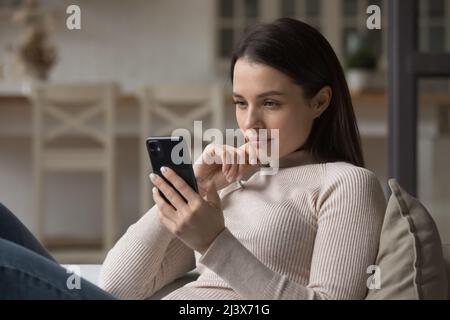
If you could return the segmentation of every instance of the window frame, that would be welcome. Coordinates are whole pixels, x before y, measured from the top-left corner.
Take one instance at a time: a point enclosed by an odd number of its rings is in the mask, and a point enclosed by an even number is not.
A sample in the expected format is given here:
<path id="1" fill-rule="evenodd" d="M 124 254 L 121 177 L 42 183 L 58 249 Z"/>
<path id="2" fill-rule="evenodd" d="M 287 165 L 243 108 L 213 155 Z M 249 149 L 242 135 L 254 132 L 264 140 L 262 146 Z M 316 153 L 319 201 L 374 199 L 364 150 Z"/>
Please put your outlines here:
<path id="1" fill-rule="evenodd" d="M 356 17 L 346 18 L 343 14 L 343 0 L 316 0 L 320 2 L 320 13 L 314 25 L 319 26 L 321 33 L 328 39 L 345 69 L 345 45 L 343 38 L 345 27 L 350 26 L 355 26 L 358 31 L 366 30 L 366 20 L 368 16 L 366 10 L 370 0 L 357 0 L 358 6 L 357 13 Z M 215 0 L 215 34 L 214 59 L 218 73 L 224 72 L 229 67 L 229 58 L 224 58 L 219 56 L 220 42 L 220 31 L 222 27 L 226 26 L 223 21 L 219 16 L 219 10 L 220 0 Z M 274 1 L 272 0 L 258 0 L 259 10 L 257 20 L 260 22 L 270 22 L 281 16 L 282 8 L 281 0 Z M 387 26 L 387 20 L 388 0 L 380 0 L 382 3 L 382 30 L 369 30 L 369 32 L 381 32 L 381 54 L 378 58 L 378 72 L 385 72 L 387 43 L 387 32 L 383 32 L 383 28 Z M 296 0 L 296 7 L 300 4 L 305 10 L 306 6 L 306 0 Z M 294 18 L 300 19 L 304 19 L 304 15 L 294 15 Z M 231 0 L 237 3 L 241 0 Z M 310 20 L 310 18 L 305 19 Z"/>
<path id="2" fill-rule="evenodd" d="M 322 11 L 324 4 L 322 0 L 314 0 L 319 3 L 319 5 L 320 11 L 318 16 L 310 17 L 306 15 L 307 7 L 307 1 L 309 0 L 294 0 L 295 4 L 295 9 L 301 8 L 300 12 L 296 12 L 293 16 L 289 16 L 292 18 L 299 19 L 320 29 L 322 28 L 322 25 L 323 19 L 321 19 L 322 15 Z M 284 0 L 278 0 L 279 12 L 279 16 L 281 16 L 282 12 L 281 8 L 282 6 L 282 1 Z"/>
<path id="3" fill-rule="evenodd" d="M 220 55 L 221 45 L 220 33 L 222 29 L 231 29 L 232 33 L 232 38 L 234 42 L 237 37 L 237 35 L 242 34 L 242 30 L 244 30 L 248 23 L 256 23 L 261 21 L 261 6 L 262 0 L 256 0 L 258 4 L 258 12 L 256 18 L 249 18 L 245 17 L 245 8 L 243 0 L 228 0 L 233 2 L 233 13 L 232 17 L 228 18 L 224 18 L 220 16 L 219 12 L 220 8 L 220 0 L 216 0 L 215 2 L 214 15 L 215 22 L 214 53 L 214 58 L 216 65 L 220 71 L 224 71 L 228 68 L 229 64 L 229 58 L 225 58 Z"/>
<path id="4" fill-rule="evenodd" d="M 429 4 L 429 0 L 419 0 L 420 2 L 418 7 L 419 15 L 418 19 L 419 37 L 418 41 L 419 51 L 426 52 L 430 52 L 430 36 L 429 27 L 442 27 L 444 30 L 444 51 L 450 52 L 450 0 L 444 0 L 444 15 L 441 19 L 441 21 L 437 21 L 436 17 L 431 18 L 428 14 Z"/>

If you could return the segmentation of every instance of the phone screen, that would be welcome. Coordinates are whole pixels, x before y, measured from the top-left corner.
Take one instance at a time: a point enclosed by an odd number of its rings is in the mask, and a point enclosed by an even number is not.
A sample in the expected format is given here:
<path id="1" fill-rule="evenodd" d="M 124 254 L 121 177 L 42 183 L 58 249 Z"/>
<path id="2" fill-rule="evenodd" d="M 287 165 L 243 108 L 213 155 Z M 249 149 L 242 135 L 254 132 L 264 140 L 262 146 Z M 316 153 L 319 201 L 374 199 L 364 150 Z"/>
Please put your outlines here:
<path id="1" fill-rule="evenodd" d="M 186 143 L 182 137 L 149 137 L 146 141 L 147 148 L 149 155 L 152 167 L 154 173 L 162 177 L 166 182 L 171 183 L 166 180 L 159 169 L 164 166 L 170 168 L 176 172 L 194 191 L 198 192 L 198 188 L 193 170 L 192 163 Z M 161 192 L 160 193 L 167 202 L 170 203 Z M 176 188 L 172 186 L 177 192 Z"/>

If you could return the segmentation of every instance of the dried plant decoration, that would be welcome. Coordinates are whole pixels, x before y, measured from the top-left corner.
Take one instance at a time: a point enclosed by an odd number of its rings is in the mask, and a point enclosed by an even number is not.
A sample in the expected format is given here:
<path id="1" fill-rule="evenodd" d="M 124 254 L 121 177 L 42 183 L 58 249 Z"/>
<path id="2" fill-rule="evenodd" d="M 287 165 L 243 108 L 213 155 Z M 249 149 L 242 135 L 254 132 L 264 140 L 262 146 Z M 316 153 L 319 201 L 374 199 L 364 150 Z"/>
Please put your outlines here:
<path id="1" fill-rule="evenodd" d="M 57 55 L 56 48 L 48 43 L 49 34 L 53 27 L 53 19 L 51 15 L 41 11 L 37 0 L 26 0 L 20 9 L 15 12 L 13 16 L 13 21 L 19 25 L 23 26 L 25 29 L 20 39 L 16 49 L 17 61 L 21 67 L 22 74 L 34 79 L 47 80 L 51 67 L 57 62 Z"/>

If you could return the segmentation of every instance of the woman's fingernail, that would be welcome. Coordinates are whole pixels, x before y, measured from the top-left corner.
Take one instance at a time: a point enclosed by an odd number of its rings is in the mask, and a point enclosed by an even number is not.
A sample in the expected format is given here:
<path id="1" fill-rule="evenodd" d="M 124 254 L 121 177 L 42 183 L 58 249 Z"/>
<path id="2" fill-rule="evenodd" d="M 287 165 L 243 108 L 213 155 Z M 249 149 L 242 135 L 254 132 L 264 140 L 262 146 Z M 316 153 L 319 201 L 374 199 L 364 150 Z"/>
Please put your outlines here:
<path id="1" fill-rule="evenodd" d="M 153 187 L 152 190 L 153 193 L 157 193 L 158 189 L 155 187 Z"/>
<path id="2" fill-rule="evenodd" d="M 155 181 L 156 177 L 156 175 L 152 173 L 149 175 L 149 176 L 151 180 L 151 181 Z"/>
<path id="3" fill-rule="evenodd" d="M 161 169 L 160 169 L 162 173 L 166 173 L 167 171 L 167 167 L 163 167 L 165 166 L 161 167 Z"/>

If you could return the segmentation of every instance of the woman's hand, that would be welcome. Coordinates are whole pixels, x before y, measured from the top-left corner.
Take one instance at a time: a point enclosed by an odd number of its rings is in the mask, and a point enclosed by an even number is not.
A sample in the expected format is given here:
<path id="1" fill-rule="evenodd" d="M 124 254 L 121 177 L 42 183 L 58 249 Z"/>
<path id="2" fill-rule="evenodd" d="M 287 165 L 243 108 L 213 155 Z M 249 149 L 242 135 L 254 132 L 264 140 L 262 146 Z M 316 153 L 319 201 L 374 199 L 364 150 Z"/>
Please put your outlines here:
<path id="1" fill-rule="evenodd" d="M 223 213 L 221 209 L 219 196 L 213 183 L 206 187 L 206 201 L 197 193 L 180 177 L 172 170 L 166 167 L 162 167 L 161 171 L 164 176 L 174 187 L 170 186 L 166 181 L 157 175 L 153 174 L 150 175 L 151 180 L 155 186 L 153 189 L 153 198 L 159 210 L 159 217 L 161 222 L 174 234 L 188 246 L 199 253 L 204 254 L 214 239 L 225 229 Z M 171 203 L 167 203 L 163 197 L 159 194 L 158 188 Z M 179 195 L 176 190 L 180 191 Z"/>
<path id="2" fill-rule="evenodd" d="M 210 184 L 213 183 L 218 190 L 222 189 L 232 182 L 242 177 L 245 173 L 249 171 L 251 167 L 258 164 L 257 154 L 257 150 L 247 143 L 239 148 L 235 148 L 227 145 L 221 145 L 211 144 L 206 147 L 202 155 L 194 164 L 194 172 L 201 195 L 205 195 Z"/>

